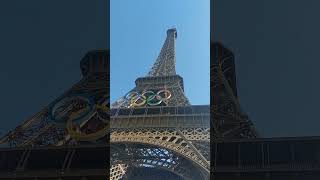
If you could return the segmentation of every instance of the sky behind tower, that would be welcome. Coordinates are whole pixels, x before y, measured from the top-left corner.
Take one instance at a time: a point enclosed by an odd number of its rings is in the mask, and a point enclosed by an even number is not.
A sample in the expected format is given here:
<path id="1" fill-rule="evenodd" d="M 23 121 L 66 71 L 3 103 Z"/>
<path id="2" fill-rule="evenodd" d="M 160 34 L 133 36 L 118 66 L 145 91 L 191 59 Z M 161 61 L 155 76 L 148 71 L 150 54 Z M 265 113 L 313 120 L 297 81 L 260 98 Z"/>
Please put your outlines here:
<path id="1" fill-rule="evenodd" d="M 134 88 L 136 78 L 144 76 L 148 73 L 159 54 L 166 37 L 166 32 L 168 28 L 176 27 L 178 32 L 176 43 L 176 72 L 184 78 L 185 93 L 192 104 L 209 104 L 210 90 L 210 0 L 197 1 L 191 0 L 160 0 L 156 1 L 144 0 L 111 0 L 111 18 L 110 22 L 111 32 L 110 36 L 111 68 L 111 80 L 110 84 L 111 92 L 111 102 L 113 102 Z"/>

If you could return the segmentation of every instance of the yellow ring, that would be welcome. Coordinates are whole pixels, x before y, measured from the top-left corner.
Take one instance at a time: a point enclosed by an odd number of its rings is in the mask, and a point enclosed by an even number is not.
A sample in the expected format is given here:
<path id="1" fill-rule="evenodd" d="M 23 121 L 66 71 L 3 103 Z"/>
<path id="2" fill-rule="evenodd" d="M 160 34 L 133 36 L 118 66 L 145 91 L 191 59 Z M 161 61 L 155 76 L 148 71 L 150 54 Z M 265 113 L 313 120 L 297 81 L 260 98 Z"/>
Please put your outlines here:
<path id="1" fill-rule="evenodd" d="M 140 95 L 142 96 L 138 96 L 137 98 L 132 98 L 131 101 L 131 106 L 141 106 L 145 104 L 146 100 L 146 96 L 144 95 Z M 139 101 L 140 97 L 144 98 L 142 99 L 144 100 L 140 103 L 136 103 L 138 99 Z"/>

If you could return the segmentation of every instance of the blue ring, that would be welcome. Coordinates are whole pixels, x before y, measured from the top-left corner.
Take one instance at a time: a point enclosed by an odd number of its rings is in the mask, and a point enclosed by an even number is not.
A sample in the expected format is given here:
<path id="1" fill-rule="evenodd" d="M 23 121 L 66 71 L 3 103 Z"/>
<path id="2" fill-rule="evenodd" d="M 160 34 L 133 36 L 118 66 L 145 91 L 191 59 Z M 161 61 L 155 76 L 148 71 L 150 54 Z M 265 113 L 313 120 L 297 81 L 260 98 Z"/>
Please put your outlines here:
<path id="1" fill-rule="evenodd" d="M 87 102 L 89 106 L 89 110 L 83 113 L 81 113 L 80 117 L 73 119 L 72 121 L 77 123 L 83 121 L 81 120 L 87 119 L 94 113 L 95 107 L 94 99 L 83 94 L 73 94 L 71 95 L 59 98 L 51 105 L 49 112 L 49 119 L 56 124 L 61 125 L 65 125 L 66 121 L 66 120 L 61 119 L 57 119 L 54 114 L 54 110 L 58 109 L 56 108 L 55 107 L 60 104 L 57 104 L 63 101 L 67 101 L 68 99 L 75 98 L 79 98 L 83 99 Z"/>

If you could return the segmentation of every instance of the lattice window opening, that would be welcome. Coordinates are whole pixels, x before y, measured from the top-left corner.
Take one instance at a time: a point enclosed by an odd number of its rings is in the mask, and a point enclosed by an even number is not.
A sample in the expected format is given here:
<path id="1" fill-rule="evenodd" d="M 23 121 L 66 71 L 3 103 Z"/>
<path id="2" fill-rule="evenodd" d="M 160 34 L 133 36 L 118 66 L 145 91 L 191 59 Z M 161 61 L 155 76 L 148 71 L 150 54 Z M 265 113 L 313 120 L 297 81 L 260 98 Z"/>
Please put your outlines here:
<path id="1" fill-rule="evenodd" d="M 202 160 L 200 159 L 195 157 L 194 159 L 196 162 Z M 186 156 L 190 156 L 190 154 L 185 154 Z M 192 156 L 194 155 L 192 154 L 191 154 Z M 204 163 L 199 163 L 202 164 Z"/>
<path id="2" fill-rule="evenodd" d="M 161 166 L 166 168 L 170 168 L 174 165 L 176 164 L 170 162 L 164 161 L 157 161 L 151 160 L 145 159 L 147 160 L 142 160 L 142 162 L 136 165 L 138 166 L 149 167 L 156 168 L 157 166 Z"/>
<path id="3" fill-rule="evenodd" d="M 185 141 L 180 138 L 174 143 L 169 144 L 164 141 L 154 142 L 156 141 L 152 140 L 153 138 L 146 137 L 141 139 L 139 138 L 128 138 L 127 136 L 127 139 L 132 140 L 136 142 L 141 142 L 153 144 L 157 144 L 161 146 L 163 146 L 170 149 L 175 150 L 178 152 L 182 153 L 189 157 L 191 157 L 198 161 L 202 161 L 193 153 L 192 153 L 193 151 Z M 121 140 L 126 139 L 125 137 L 122 137 Z M 176 144 L 179 143 L 181 144 Z"/>
<path id="4" fill-rule="evenodd" d="M 133 137 L 134 136 L 151 138 L 160 139 L 166 141 L 173 142 L 174 140 L 175 139 L 171 137 L 174 136 L 178 136 L 177 132 L 173 131 L 167 131 L 163 132 L 159 131 L 155 131 L 149 130 L 151 131 L 147 131 L 141 132 L 143 131 L 134 132 L 130 131 L 128 132 L 122 131 L 124 132 L 113 132 L 112 131 L 111 136 L 129 136 Z M 181 131 L 184 136 L 189 140 L 208 140 L 210 139 L 210 135 L 209 128 L 207 129 L 201 129 L 183 130 Z"/>
<path id="5" fill-rule="evenodd" d="M 183 167 L 185 166 L 181 165 L 180 163 L 183 163 L 186 160 L 183 160 L 183 161 L 179 163 L 180 166 L 176 166 L 179 164 L 176 164 L 175 166 L 174 164 L 166 162 L 164 163 L 163 164 L 161 162 L 152 160 L 139 160 L 135 162 L 137 163 L 133 163 L 132 161 L 131 165 L 135 166 L 152 167 L 157 168 L 162 167 L 168 170 L 172 172 L 178 173 L 179 174 L 183 176 L 181 177 L 196 177 L 189 173 L 191 172 L 186 170 L 188 169 L 183 169 Z M 181 160 L 183 159 L 178 158 Z M 195 178 L 190 178 L 193 179 Z M 170 160 L 168 161 L 170 162 Z M 162 164 L 162 166 L 160 165 Z"/>
<path id="6" fill-rule="evenodd" d="M 126 170 L 128 166 L 125 164 L 115 164 L 117 165 L 112 165 L 110 169 L 110 179 L 113 180 L 117 180 L 121 179 L 126 172 Z"/>
<path id="7" fill-rule="evenodd" d="M 154 160 L 156 161 L 160 161 L 173 164 L 177 164 L 177 162 L 171 157 L 166 158 L 155 156 L 151 157 L 142 157 L 142 159 L 138 159 L 137 161 L 141 161 L 145 163 L 148 163 Z"/>

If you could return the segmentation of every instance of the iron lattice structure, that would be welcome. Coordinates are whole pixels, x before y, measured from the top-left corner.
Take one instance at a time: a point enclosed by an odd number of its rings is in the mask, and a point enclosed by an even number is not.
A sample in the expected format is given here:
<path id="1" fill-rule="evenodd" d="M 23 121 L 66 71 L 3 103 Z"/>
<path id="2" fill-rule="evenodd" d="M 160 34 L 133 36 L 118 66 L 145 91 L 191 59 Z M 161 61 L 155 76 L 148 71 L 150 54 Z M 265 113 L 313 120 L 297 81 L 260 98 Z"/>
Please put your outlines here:
<path id="1" fill-rule="evenodd" d="M 210 109 L 209 105 L 199 106 L 192 106 L 184 94 L 183 78 L 176 74 L 175 65 L 175 43 L 177 36 L 177 30 L 174 28 L 168 30 L 166 39 L 159 55 L 151 70 L 146 77 L 139 78 L 135 81 L 136 85 L 131 91 L 111 105 L 111 133 L 110 138 L 111 146 L 111 165 L 117 173 L 111 175 L 111 179 L 133 179 L 138 176 L 142 179 L 148 178 L 148 172 L 157 170 L 157 176 L 167 179 L 209 179 L 210 161 Z M 122 167 L 126 167 L 126 171 L 119 171 Z M 163 169 L 166 173 L 161 173 Z"/>
<path id="2" fill-rule="evenodd" d="M 79 141 L 95 141 L 101 139 L 108 140 L 110 136 L 106 136 L 107 132 L 106 129 L 109 129 L 109 111 L 107 111 L 109 104 L 109 52 L 105 50 L 97 50 L 87 53 L 80 63 L 80 67 L 83 75 L 83 78 L 62 95 L 39 112 L 8 133 L 0 139 L 0 144 L 11 147 L 42 146 L 58 146 L 70 144 L 79 144 Z"/>
<path id="3" fill-rule="evenodd" d="M 215 43 L 211 45 L 211 94 L 214 94 L 211 97 L 211 106 L 212 116 L 211 114 L 212 122 L 211 127 L 212 129 L 211 134 L 213 139 L 220 138 L 226 139 L 245 138 L 254 138 L 258 137 L 258 134 L 254 127 L 252 122 L 246 114 L 241 109 L 237 94 L 235 69 L 234 54 L 229 50 L 219 43 Z"/>

